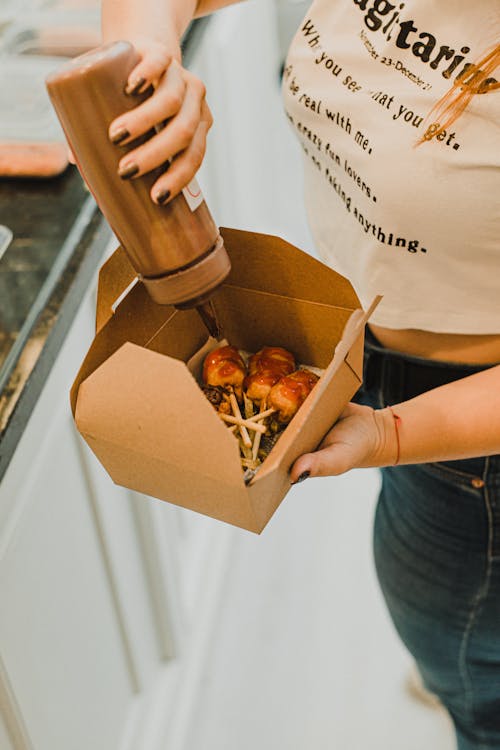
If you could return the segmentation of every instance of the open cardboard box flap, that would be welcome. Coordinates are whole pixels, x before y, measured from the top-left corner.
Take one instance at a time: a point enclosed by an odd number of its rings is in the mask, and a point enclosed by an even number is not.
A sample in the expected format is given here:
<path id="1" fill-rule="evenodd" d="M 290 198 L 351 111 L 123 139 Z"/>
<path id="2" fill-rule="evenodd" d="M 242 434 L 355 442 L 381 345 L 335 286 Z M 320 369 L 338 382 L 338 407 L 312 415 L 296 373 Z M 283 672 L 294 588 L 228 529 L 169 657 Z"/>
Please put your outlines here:
<path id="1" fill-rule="evenodd" d="M 154 304 L 141 283 L 133 285 L 113 312 L 116 302 L 137 276 L 123 250 L 118 249 L 100 270 L 96 320 L 96 335 L 71 390 L 71 403 L 78 429 L 116 483 L 260 533 L 291 486 L 287 471 L 298 456 L 315 448 L 362 382 L 363 327 L 378 298 L 366 314 L 360 308 L 358 299 L 348 281 L 318 261 L 277 237 L 224 228 L 221 232 L 233 266 L 229 277 L 212 299 L 227 339 L 237 347 L 253 352 L 265 345 L 279 345 L 292 350 L 302 364 L 319 366 L 325 371 L 317 386 L 287 428 L 249 486 L 244 485 L 237 441 L 223 424 L 200 389 L 188 364 L 207 342 L 207 334 L 196 313 Z"/>

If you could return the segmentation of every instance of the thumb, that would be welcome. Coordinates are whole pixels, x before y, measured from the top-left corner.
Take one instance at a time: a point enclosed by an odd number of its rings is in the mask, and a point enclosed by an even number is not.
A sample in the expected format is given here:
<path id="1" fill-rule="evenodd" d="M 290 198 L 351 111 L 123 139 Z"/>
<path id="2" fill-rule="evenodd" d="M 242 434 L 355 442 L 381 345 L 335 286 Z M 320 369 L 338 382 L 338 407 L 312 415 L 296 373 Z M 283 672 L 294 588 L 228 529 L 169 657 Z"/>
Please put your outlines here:
<path id="1" fill-rule="evenodd" d="M 337 442 L 320 449 L 315 452 L 302 455 L 295 461 L 290 471 L 290 481 L 294 484 L 310 477 L 333 476 L 339 475 L 347 471 L 353 467 L 352 446 L 346 443 Z"/>

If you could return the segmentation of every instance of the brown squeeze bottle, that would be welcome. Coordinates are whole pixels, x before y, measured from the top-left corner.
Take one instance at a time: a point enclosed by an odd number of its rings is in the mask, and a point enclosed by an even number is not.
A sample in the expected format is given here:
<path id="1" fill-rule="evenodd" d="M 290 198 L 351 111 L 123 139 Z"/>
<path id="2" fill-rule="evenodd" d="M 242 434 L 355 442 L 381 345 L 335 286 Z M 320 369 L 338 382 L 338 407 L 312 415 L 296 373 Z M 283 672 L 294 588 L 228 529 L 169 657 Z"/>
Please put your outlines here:
<path id="1" fill-rule="evenodd" d="M 209 297 L 230 272 L 230 262 L 221 237 L 195 180 L 165 206 L 155 205 L 149 191 L 165 166 L 136 179 L 122 180 L 117 173 L 118 163 L 123 154 L 153 136 L 154 130 L 122 148 L 112 144 L 108 137 L 109 124 L 119 115 L 133 108 L 151 94 L 151 90 L 140 96 L 128 96 L 124 91 L 128 75 L 139 61 L 139 55 L 129 42 L 119 41 L 98 48 L 67 62 L 47 78 L 47 89 L 80 170 L 99 206 L 153 300 L 160 304 L 170 304 L 181 308 L 196 307 L 211 334 L 217 336 L 219 332 Z"/>

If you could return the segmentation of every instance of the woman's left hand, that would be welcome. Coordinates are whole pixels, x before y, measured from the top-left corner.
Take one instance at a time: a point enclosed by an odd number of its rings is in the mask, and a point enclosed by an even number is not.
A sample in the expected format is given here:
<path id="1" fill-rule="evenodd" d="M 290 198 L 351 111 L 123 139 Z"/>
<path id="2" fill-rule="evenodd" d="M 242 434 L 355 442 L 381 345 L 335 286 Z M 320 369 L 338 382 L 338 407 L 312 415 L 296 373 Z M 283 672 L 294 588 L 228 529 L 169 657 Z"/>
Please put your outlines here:
<path id="1" fill-rule="evenodd" d="M 318 448 L 314 453 L 304 454 L 295 461 L 290 472 L 291 483 L 310 477 L 338 475 L 354 468 L 362 468 L 389 465 L 396 461 L 397 453 L 397 439 L 394 420 L 389 409 L 375 410 L 366 406 L 350 403 L 344 410 L 333 427 L 327 434 Z"/>

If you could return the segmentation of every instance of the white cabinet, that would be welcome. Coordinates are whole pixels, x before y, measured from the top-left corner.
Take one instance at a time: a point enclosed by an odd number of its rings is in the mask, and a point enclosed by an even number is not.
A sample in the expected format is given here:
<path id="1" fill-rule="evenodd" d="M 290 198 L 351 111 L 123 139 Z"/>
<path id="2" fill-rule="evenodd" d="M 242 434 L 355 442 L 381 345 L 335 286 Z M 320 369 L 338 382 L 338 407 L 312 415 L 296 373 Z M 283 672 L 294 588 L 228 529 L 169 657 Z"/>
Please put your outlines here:
<path id="1" fill-rule="evenodd" d="M 91 329 L 91 313 L 88 302 L 81 311 L 41 397 L 0 488 L 1 525 L 0 530 L 0 644 L 4 678 L 9 684 L 12 705 L 2 706 L 8 727 L 18 724 L 34 748 L 99 748 L 114 747 L 127 715 L 127 707 L 137 687 L 118 613 L 113 600 L 104 551 L 95 521 L 95 510 L 68 409 L 67 386 L 80 356 L 81 348 Z"/>
<path id="2" fill-rule="evenodd" d="M 207 650 L 233 533 L 230 527 L 115 486 L 76 433 L 69 410 L 68 389 L 93 332 L 93 295 L 86 297 L 0 487 L 0 644 L 1 748 L 32 748 L 36 750 L 97 750 L 156 749 L 169 737 L 169 748 L 181 747 L 197 680 Z"/>
<path id="3" fill-rule="evenodd" d="M 76 749 L 114 747 L 126 717 L 127 707 L 135 689 L 134 675 L 128 662 L 126 644 L 120 630 L 119 616 L 111 596 L 103 557 L 94 523 L 85 476 L 81 468 L 76 441 L 57 414 L 30 468 L 29 478 L 19 489 L 17 499 L 23 506 L 23 512 L 11 532 L 10 539 L 4 540 L 0 569 L 0 587 L 3 613 L 0 624 L 3 663 L 35 748 L 72 747 Z"/>

